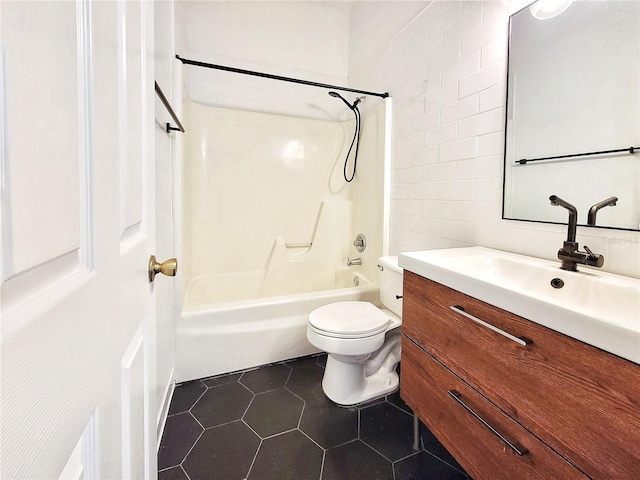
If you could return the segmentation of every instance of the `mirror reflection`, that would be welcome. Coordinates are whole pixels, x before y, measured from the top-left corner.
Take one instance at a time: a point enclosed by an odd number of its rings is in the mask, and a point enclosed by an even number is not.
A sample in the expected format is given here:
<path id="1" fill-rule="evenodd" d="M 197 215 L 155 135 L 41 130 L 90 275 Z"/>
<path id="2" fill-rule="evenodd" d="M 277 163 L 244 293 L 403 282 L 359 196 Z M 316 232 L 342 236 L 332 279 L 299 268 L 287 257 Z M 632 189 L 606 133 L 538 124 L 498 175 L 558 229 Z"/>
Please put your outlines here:
<path id="1" fill-rule="evenodd" d="M 550 195 L 562 197 L 577 207 L 579 224 L 633 230 L 640 230 L 640 2 L 611 0 L 604 2 L 580 1 L 571 3 L 563 12 L 555 16 L 543 15 L 542 19 L 534 17 L 535 6 L 525 8 L 511 17 L 510 26 L 503 218 L 556 223 L 567 223 L 566 212 L 550 206 Z"/>

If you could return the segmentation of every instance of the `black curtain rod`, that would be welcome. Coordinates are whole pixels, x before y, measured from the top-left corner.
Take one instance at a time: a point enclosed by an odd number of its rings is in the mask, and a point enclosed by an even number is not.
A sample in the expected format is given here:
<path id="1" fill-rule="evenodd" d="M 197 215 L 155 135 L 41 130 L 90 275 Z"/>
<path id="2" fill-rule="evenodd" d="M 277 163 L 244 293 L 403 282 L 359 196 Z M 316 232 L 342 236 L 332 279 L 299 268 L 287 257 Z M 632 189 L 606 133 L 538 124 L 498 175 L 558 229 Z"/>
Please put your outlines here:
<path id="1" fill-rule="evenodd" d="M 219 65 L 196 61 L 182 58 L 176 54 L 176 58 L 185 64 L 209 68 L 248 75 L 295 83 L 318 87 L 344 91 L 386 98 L 390 95 L 387 92 L 383 93 L 379 93 L 355 89 L 333 85 L 309 81 L 288 77 L 269 74 Z"/>
<path id="2" fill-rule="evenodd" d="M 516 164 L 520 164 L 525 165 L 529 162 L 532 162 L 544 160 L 549 160 L 569 158 L 587 156 L 599 155 L 604 154 L 617 153 L 628 152 L 629 154 L 633 154 L 640 151 L 640 147 L 631 147 L 627 148 L 610 150 L 590 152 L 548 157 L 543 157 L 531 159 L 522 159 L 515 161 Z"/>

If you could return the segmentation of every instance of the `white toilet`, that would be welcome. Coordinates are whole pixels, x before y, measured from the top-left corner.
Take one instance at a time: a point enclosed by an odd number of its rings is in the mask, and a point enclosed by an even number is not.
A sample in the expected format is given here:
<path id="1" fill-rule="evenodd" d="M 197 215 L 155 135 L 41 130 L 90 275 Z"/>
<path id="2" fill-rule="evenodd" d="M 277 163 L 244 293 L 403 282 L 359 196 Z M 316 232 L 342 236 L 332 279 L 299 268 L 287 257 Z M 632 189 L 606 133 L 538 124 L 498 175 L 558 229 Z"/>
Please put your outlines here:
<path id="1" fill-rule="evenodd" d="M 380 296 L 382 304 L 387 308 L 379 308 L 369 302 L 359 301 L 348 301 L 329 304 L 318 308 L 311 312 L 308 320 L 307 337 L 311 344 L 328 353 L 327 362 L 322 384 L 324 392 L 328 398 L 339 405 L 350 406 L 385 395 L 395 390 L 400 382 L 395 368 L 400 360 L 401 346 L 401 336 L 400 331 L 402 308 L 402 269 L 398 266 L 397 256 L 379 257 L 380 277 Z"/>

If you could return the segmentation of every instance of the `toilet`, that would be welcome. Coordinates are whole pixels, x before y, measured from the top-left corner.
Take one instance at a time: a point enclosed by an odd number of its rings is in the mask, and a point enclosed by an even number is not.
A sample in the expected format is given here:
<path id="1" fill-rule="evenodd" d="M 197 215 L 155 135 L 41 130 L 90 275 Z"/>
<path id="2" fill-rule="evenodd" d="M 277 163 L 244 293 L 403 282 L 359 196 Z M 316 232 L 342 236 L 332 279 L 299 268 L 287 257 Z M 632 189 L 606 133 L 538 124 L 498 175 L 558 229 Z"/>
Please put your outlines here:
<path id="1" fill-rule="evenodd" d="M 355 405 L 393 392 L 399 386 L 399 378 L 396 372 L 396 367 L 400 360 L 401 346 L 401 335 L 400 331 L 402 308 L 402 270 L 398 265 L 396 256 L 379 257 L 378 266 L 380 270 L 380 297 L 383 308 L 379 308 L 370 302 L 360 301 L 348 301 L 329 304 L 318 308 L 311 312 L 308 319 L 307 338 L 312 345 L 328 353 L 328 357 L 322 384 L 325 395 L 336 404 L 347 406 Z"/>

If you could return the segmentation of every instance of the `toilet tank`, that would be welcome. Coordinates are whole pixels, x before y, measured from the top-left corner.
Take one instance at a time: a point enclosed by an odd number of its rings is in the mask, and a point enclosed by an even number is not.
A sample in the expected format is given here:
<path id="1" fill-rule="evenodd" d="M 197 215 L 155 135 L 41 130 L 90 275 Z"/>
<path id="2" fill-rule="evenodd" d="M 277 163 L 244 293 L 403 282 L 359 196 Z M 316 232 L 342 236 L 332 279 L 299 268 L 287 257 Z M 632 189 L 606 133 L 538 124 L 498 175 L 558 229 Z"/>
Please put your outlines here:
<path id="1" fill-rule="evenodd" d="M 402 316 L 402 300 L 395 297 L 403 295 L 403 269 L 398 264 L 398 255 L 381 257 L 378 260 L 378 265 L 380 272 L 379 278 L 380 292 L 380 298 L 384 306 L 400 317 Z"/>

